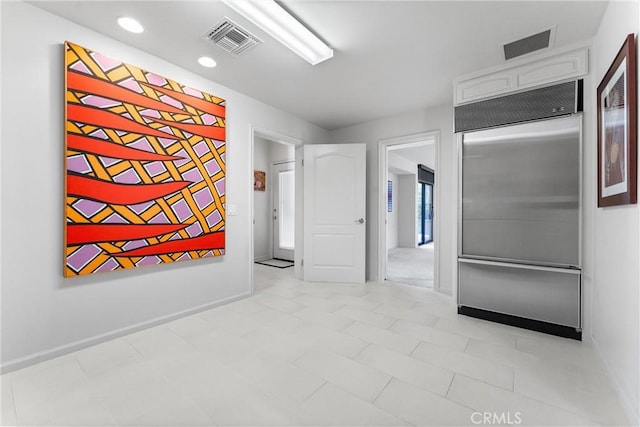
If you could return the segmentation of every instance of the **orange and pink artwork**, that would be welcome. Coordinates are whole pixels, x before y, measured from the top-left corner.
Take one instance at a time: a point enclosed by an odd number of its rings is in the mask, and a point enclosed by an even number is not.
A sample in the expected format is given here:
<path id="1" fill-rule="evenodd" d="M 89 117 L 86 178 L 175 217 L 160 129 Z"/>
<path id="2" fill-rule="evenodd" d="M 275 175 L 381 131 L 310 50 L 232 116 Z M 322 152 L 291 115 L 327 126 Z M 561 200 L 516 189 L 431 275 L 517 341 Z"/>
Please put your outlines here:
<path id="1" fill-rule="evenodd" d="M 64 275 L 68 277 L 122 269 L 223 255 L 225 248 L 225 155 L 226 151 L 225 100 L 106 56 L 67 41 L 65 45 L 66 84 L 65 227 L 65 257 Z"/>

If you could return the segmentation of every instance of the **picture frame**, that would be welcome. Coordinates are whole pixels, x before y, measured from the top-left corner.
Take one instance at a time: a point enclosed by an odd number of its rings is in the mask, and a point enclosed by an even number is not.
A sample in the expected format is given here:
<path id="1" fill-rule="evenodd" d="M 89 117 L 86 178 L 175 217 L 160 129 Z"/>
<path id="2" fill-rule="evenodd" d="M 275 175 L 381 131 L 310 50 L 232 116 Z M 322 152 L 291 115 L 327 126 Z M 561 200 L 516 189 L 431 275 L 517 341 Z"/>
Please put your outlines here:
<path id="1" fill-rule="evenodd" d="M 392 200 L 392 186 L 393 182 L 390 180 L 388 180 L 387 191 L 387 212 L 390 213 L 392 212 L 393 203 Z"/>
<path id="2" fill-rule="evenodd" d="M 254 170 L 254 191 L 265 191 L 266 189 L 266 174 L 264 171 Z"/>
<path id="3" fill-rule="evenodd" d="M 635 35 L 629 34 L 597 89 L 597 99 L 598 189 L 598 207 L 605 207 L 637 203 L 637 69 Z"/>
<path id="4" fill-rule="evenodd" d="M 64 214 L 62 244 L 63 276 L 67 278 L 148 266 L 223 256 L 226 252 L 226 101 L 219 97 L 66 40 L 64 44 Z"/>

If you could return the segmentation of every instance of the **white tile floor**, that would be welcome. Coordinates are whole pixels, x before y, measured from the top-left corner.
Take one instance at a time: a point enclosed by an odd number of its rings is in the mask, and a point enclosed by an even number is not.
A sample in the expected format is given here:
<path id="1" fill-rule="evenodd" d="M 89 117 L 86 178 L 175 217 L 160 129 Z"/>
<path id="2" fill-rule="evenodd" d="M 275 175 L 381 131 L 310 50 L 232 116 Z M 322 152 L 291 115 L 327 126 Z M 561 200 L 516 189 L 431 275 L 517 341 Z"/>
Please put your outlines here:
<path id="1" fill-rule="evenodd" d="M 548 426 L 623 425 L 627 422 L 608 380 L 601 371 L 591 348 L 582 343 L 459 316 L 448 299 L 429 290 L 410 286 L 370 283 L 363 285 L 304 283 L 293 279 L 291 270 L 256 265 L 256 295 L 252 298 L 162 325 L 2 376 L 2 425 L 153 426 L 265 425 L 318 426 L 474 425 L 485 411 L 505 423 Z"/>

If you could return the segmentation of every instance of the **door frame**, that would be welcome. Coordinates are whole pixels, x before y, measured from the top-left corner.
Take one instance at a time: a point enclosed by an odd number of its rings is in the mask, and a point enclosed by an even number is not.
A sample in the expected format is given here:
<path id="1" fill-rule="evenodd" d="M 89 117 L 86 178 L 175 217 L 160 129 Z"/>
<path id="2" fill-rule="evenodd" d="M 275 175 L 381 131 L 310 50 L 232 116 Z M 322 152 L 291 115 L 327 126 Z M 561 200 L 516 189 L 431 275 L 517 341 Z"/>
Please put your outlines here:
<path id="1" fill-rule="evenodd" d="M 255 145 L 255 137 L 259 137 L 270 141 L 293 145 L 295 149 L 305 144 L 303 140 L 261 127 L 249 125 L 250 157 L 250 167 L 248 172 L 247 187 L 248 194 L 250 194 L 249 201 L 249 221 L 250 225 L 249 242 L 249 250 L 251 262 L 249 270 L 250 295 L 254 295 L 255 289 L 254 265 L 255 261 L 254 256 L 254 240 L 255 236 L 254 211 L 254 193 L 253 185 L 254 179 L 253 172 Z M 301 214 L 296 210 L 296 216 Z"/>
<path id="2" fill-rule="evenodd" d="M 378 142 L 378 244 L 378 269 L 377 276 L 379 282 L 385 282 L 387 259 L 387 226 L 386 222 L 387 208 L 387 196 L 386 192 L 387 186 L 388 152 L 388 147 L 403 145 L 416 145 L 423 141 L 433 140 L 435 148 L 435 174 L 440 170 L 440 130 L 434 130 L 420 133 L 396 137 L 381 139 Z M 439 266 L 440 252 L 441 221 L 439 220 L 441 210 L 440 195 L 441 185 L 434 185 L 433 202 L 435 206 L 434 217 L 439 219 L 434 222 L 433 230 L 434 250 L 434 274 L 433 291 L 440 292 L 440 270 Z"/>

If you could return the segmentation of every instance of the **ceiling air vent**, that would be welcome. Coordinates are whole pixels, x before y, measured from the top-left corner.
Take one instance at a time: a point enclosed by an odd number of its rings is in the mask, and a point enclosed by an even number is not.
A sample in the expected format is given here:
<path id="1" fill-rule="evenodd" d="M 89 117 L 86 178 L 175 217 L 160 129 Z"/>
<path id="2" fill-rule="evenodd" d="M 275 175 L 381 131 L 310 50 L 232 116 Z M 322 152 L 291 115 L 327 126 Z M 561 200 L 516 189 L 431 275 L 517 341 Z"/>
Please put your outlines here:
<path id="1" fill-rule="evenodd" d="M 538 33 L 503 45 L 505 60 L 509 60 L 520 56 L 534 52 L 539 50 L 549 48 L 553 35 L 552 28 Z"/>
<path id="2" fill-rule="evenodd" d="M 237 56 L 245 52 L 252 47 L 263 42 L 251 33 L 239 26 L 229 19 L 225 17 L 222 21 L 215 25 L 206 33 L 206 37 L 218 46 L 232 55 Z"/>

